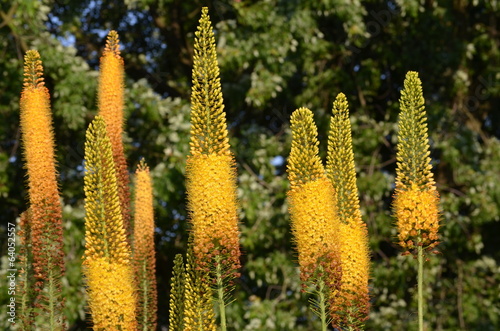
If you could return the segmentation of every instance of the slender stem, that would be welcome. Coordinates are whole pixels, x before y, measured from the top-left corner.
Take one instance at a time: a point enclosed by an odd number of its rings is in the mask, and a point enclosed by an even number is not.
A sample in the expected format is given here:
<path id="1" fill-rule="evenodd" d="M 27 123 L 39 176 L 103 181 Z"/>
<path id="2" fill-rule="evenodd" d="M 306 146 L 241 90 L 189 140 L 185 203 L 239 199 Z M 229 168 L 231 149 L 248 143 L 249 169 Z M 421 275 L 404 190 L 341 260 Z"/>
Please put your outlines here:
<path id="1" fill-rule="evenodd" d="M 224 289 L 222 275 L 220 256 L 216 256 L 216 280 L 217 284 L 218 300 L 219 309 L 220 313 L 221 325 L 221 331 L 226 331 L 226 317 L 225 310 L 224 293 Z"/>
<path id="2" fill-rule="evenodd" d="M 49 296 L 48 294 L 49 318 L 49 322 L 50 330 L 58 330 L 57 325 L 56 318 L 55 305 L 56 293 L 55 295 L 54 272 L 54 268 L 51 262 L 51 259 L 49 255 L 48 262 L 48 266 L 49 270 L 48 275 L 48 288 Z"/>
<path id="3" fill-rule="evenodd" d="M 150 319 L 149 312 L 149 279 L 147 273 L 147 267 L 146 265 L 147 261 L 143 259 L 142 264 L 142 275 L 141 273 L 142 283 L 143 287 L 142 290 L 143 308 L 142 306 L 143 314 L 143 331 L 147 331 L 149 326 L 149 317 Z"/>
<path id="4" fill-rule="evenodd" d="M 322 327 L 322 331 L 326 331 L 327 329 L 328 323 L 327 325 L 326 308 L 325 287 L 325 285 L 323 280 L 322 277 L 319 281 L 318 286 L 318 294 L 319 300 L 320 316 Z"/>
<path id="5" fill-rule="evenodd" d="M 423 261 L 424 263 L 423 256 L 423 250 L 422 246 L 418 246 L 418 317 L 419 331 L 423 331 L 424 330 L 423 321 Z"/>

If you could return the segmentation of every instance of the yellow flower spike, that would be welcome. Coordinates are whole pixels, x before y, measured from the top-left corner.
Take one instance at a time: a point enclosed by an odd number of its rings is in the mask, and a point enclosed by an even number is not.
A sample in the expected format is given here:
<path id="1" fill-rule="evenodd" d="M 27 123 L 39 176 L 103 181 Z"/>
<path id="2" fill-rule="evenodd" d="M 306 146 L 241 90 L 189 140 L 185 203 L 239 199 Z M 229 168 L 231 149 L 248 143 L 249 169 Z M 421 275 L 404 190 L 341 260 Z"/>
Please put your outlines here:
<path id="1" fill-rule="evenodd" d="M 337 292 L 342 272 L 340 262 L 339 239 L 339 223 L 335 201 L 335 193 L 331 182 L 326 176 L 319 154 L 317 135 L 317 130 L 313 120 L 313 114 L 309 109 L 300 108 L 291 115 L 292 146 L 288 163 L 288 174 L 291 185 L 288 195 L 290 205 L 289 210 L 292 223 L 292 231 L 298 254 L 302 280 L 304 285 L 315 284 L 320 280 L 327 286 L 328 294 L 332 296 Z"/>
<path id="2" fill-rule="evenodd" d="M 421 82 L 416 72 L 408 72 L 404 84 L 404 88 L 401 93 L 400 106 L 401 110 L 398 122 L 399 129 L 397 151 L 396 187 L 393 207 L 397 222 L 399 243 L 407 252 L 415 252 L 416 246 L 421 246 L 426 249 L 433 249 L 438 243 L 439 215 L 439 196 L 433 178 L 427 130 L 427 120 L 424 108 L 424 100 L 422 91 Z"/>
<path id="3" fill-rule="evenodd" d="M 117 31 L 111 30 L 108 35 L 106 43 L 105 49 L 100 60 L 100 71 L 98 87 L 98 104 L 99 114 L 105 121 L 108 134 L 112 147 L 112 152 L 117 174 L 119 195 L 123 221 L 127 235 L 129 238 L 132 230 L 130 224 L 130 199 L 129 178 L 122 137 L 123 136 L 124 118 L 124 64 L 119 49 L 119 39 Z"/>
<path id="4" fill-rule="evenodd" d="M 89 301 L 89 306 L 95 330 L 136 330 L 137 326 L 135 316 L 136 300 L 134 294 L 134 282 L 130 258 L 130 248 L 127 241 L 123 223 L 118 194 L 118 187 L 112 153 L 111 143 L 107 134 L 105 123 L 102 117 L 97 116 L 87 129 L 85 147 L 85 175 L 84 180 L 85 202 L 85 235 L 86 241 L 84 259 L 84 272 L 87 280 Z"/>
<path id="5" fill-rule="evenodd" d="M 62 212 L 57 181 L 54 139 L 52 129 L 52 119 L 48 89 L 44 85 L 42 62 L 39 53 L 35 50 L 31 50 L 26 53 L 24 60 L 24 83 L 20 103 L 20 123 L 23 145 L 23 152 L 26 162 L 28 182 L 28 191 L 30 207 L 29 227 L 31 243 L 28 254 L 32 254 L 35 279 L 34 289 L 38 293 L 35 305 L 42 308 L 42 312 L 37 319 L 38 323 L 55 330 L 63 329 L 65 325 L 63 312 L 64 302 L 60 297 L 61 287 L 60 280 L 65 271 L 64 260 L 62 218 Z"/>
<path id="6" fill-rule="evenodd" d="M 418 319 L 419 331 L 424 331 L 423 267 L 425 250 L 430 250 L 438 244 L 439 214 L 439 195 L 437 191 L 431 170 L 430 148 L 427 130 L 427 120 L 424 105 L 424 101 L 421 83 L 417 73 L 409 71 L 406 76 L 400 100 L 400 113 L 398 121 L 399 130 L 398 134 L 397 155 L 396 184 L 393 204 L 394 214 L 398 231 L 399 244 L 405 250 L 405 254 L 414 254 L 418 260 L 418 279 L 417 283 Z"/>
<path id="7" fill-rule="evenodd" d="M 155 330 L 157 322 L 157 288 L 155 267 L 156 263 L 154 244 L 154 224 L 153 201 L 153 189 L 149 169 L 143 158 L 136 171 L 135 198 L 134 229 L 134 261 L 135 267 L 136 287 L 138 294 L 137 318 L 140 329 Z"/>
<path id="8" fill-rule="evenodd" d="M 342 282 L 339 294 L 333 303 L 332 314 L 333 324 L 338 327 L 347 326 L 356 329 L 361 328 L 368 316 L 369 306 L 369 298 L 368 287 L 370 263 L 367 228 L 361 216 L 356 179 L 354 156 L 352 148 L 352 136 L 347 99 L 343 93 L 339 93 L 333 105 L 333 115 L 331 119 L 328 141 L 327 166 L 326 170 L 337 194 L 337 204 L 340 221 L 340 232 L 342 275 Z"/>
<path id="9" fill-rule="evenodd" d="M 223 110 L 223 103 L 215 45 L 215 40 L 208 14 L 208 9 L 204 6 L 198 29 L 195 35 L 193 75 L 193 83 L 191 101 L 191 124 L 190 155 L 187 160 L 186 173 L 186 185 L 188 197 L 188 207 L 192 229 L 194 255 L 198 261 L 200 267 L 207 268 L 213 263 L 213 258 L 217 255 L 223 256 L 225 276 L 237 276 L 236 270 L 240 267 L 237 190 L 236 181 L 236 171 L 233 156 L 229 149 L 229 144 L 225 114 Z"/>
<path id="10" fill-rule="evenodd" d="M 218 68 L 214 34 L 208 13 L 208 8 L 204 6 L 195 37 L 192 79 L 190 149 L 186 167 L 186 186 L 188 198 L 188 207 L 192 231 L 193 253 L 197 261 L 197 267 L 203 269 L 215 280 L 221 327 L 222 331 L 226 331 L 225 306 L 232 279 L 239 275 L 237 271 L 240 266 L 240 259 L 236 173 L 234 158 L 229 149 L 229 142 Z"/>

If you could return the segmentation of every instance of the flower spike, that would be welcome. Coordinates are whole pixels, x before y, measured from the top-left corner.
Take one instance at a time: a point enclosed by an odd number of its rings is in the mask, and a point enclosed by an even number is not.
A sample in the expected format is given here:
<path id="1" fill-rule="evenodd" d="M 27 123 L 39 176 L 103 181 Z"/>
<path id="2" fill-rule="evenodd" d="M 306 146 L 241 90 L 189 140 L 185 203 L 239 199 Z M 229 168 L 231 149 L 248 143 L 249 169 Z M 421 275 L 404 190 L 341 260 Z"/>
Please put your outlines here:
<path id="1" fill-rule="evenodd" d="M 288 195 L 290 205 L 289 210 L 292 223 L 292 231 L 298 254 L 301 278 L 305 288 L 312 286 L 318 299 L 313 299 L 312 309 L 320 316 L 324 330 L 328 323 L 327 316 L 331 311 L 332 303 L 338 291 L 342 274 L 338 231 L 339 227 L 335 193 L 332 183 L 327 177 L 319 155 L 316 124 L 314 124 L 312 112 L 306 108 L 300 108 L 291 115 L 292 145 L 287 167 L 290 184 Z"/>
<path id="2" fill-rule="evenodd" d="M 85 203 L 85 237 L 84 270 L 88 288 L 89 306 L 92 317 L 93 328 L 97 330 L 137 330 L 135 312 L 136 302 L 133 285 L 134 281 L 132 272 L 130 247 L 127 240 L 121 212 L 115 168 L 113 160 L 111 144 L 103 117 L 97 116 L 87 129 L 85 147 L 85 174 L 84 181 Z"/>
<path id="3" fill-rule="evenodd" d="M 333 105 L 333 115 L 331 119 L 328 141 L 327 166 L 327 172 L 337 194 L 337 204 L 340 221 L 340 232 L 342 271 L 342 282 L 338 297 L 334 302 L 334 307 L 332 311 L 333 324 L 338 327 L 347 326 L 354 330 L 362 328 L 364 321 L 368 318 L 369 302 L 368 286 L 370 263 L 367 228 L 361 217 L 356 178 L 350 119 L 347 99 L 343 93 L 339 93 Z"/>
<path id="4" fill-rule="evenodd" d="M 30 241 L 26 250 L 26 254 L 32 257 L 35 282 L 34 287 L 36 294 L 34 305 L 42 309 L 37 319 L 37 323 L 52 329 L 60 329 L 65 327 L 64 314 L 64 301 L 61 297 L 61 285 L 60 281 L 65 272 L 64 259 L 62 217 L 62 211 L 57 180 L 54 137 L 52 129 L 52 116 L 50 106 L 49 91 L 44 85 L 42 61 L 37 50 L 30 50 L 25 54 L 24 77 L 24 84 L 20 102 L 20 121 L 29 188 L 28 192 L 30 205 L 29 210 L 29 217 L 26 216 L 24 233 Z"/>
<path id="5" fill-rule="evenodd" d="M 130 223 L 131 214 L 130 211 L 130 193 L 129 184 L 130 182 L 123 143 L 124 111 L 124 64 L 119 49 L 119 40 L 117 31 L 111 30 L 108 35 L 105 48 L 100 61 L 100 71 L 98 89 L 98 104 L 99 114 L 105 120 L 107 132 L 112 145 L 112 150 L 118 181 L 118 187 L 122 217 L 127 235 L 128 240 L 131 235 L 132 229 Z"/>
<path id="6" fill-rule="evenodd" d="M 413 254 L 418 260 L 418 279 L 417 283 L 418 319 L 419 330 L 424 331 L 423 267 L 425 251 L 431 250 L 438 244 L 439 214 L 439 197 L 431 170 L 430 148 L 427 130 L 427 120 L 424 105 L 424 101 L 421 83 L 417 72 L 409 71 L 406 76 L 404 83 L 404 89 L 401 91 L 398 140 L 396 183 L 393 205 L 398 231 L 399 244 L 406 251 L 402 254 Z"/>
<path id="7" fill-rule="evenodd" d="M 424 101 L 421 83 L 416 72 L 408 72 L 404 84 L 404 88 L 401 93 L 400 106 L 401 110 L 398 122 L 399 129 L 397 158 L 396 183 L 394 202 L 394 211 L 397 222 L 399 243 L 401 247 L 409 252 L 415 252 L 416 247 L 420 246 L 427 250 L 431 250 L 438 244 L 439 214 L 439 197 L 433 177 L 430 155 L 426 113 L 424 109 Z"/>

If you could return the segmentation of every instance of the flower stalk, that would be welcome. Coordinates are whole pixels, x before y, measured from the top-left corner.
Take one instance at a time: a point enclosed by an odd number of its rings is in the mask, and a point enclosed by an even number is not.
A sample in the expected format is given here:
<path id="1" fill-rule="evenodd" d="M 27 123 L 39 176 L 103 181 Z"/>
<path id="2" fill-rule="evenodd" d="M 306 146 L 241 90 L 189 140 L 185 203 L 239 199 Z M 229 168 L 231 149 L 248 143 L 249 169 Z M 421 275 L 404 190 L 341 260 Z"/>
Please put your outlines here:
<path id="1" fill-rule="evenodd" d="M 398 121 L 399 130 L 398 134 L 397 155 L 396 184 L 393 206 L 398 230 L 399 245 L 405 250 L 404 254 L 412 254 L 418 259 L 418 317 L 419 331 L 424 329 L 423 266 L 426 252 L 430 251 L 438 244 L 439 214 L 439 197 L 433 177 L 430 155 L 426 113 L 425 112 L 422 88 L 418 73 L 409 71 L 406 76 L 400 100 L 400 113 Z"/>
<path id="2" fill-rule="evenodd" d="M 123 59 L 120 54 L 119 37 L 117 31 L 111 30 L 108 34 L 106 45 L 100 60 L 100 73 L 98 83 L 98 105 L 99 115 L 105 120 L 107 132 L 111 143 L 114 163 L 116 170 L 118 188 L 122 217 L 128 240 L 130 241 L 131 234 L 133 229 L 130 223 L 131 218 L 130 205 L 130 190 L 129 185 L 130 181 L 123 143 L 124 121 L 124 64 Z"/>
<path id="3" fill-rule="evenodd" d="M 232 279 L 239 276 L 240 259 L 236 173 L 234 157 L 230 150 L 226 120 L 221 89 L 214 34 L 208 13 L 208 8 L 204 7 L 195 36 L 192 78 L 190 150 L 186 168 L 186 182 L 189 216 L 192 227 L 192 247 L 197 266 L 205 271 L 210 278 L 215 280 L 222 328 L 226 325 L 225 316 L 226 296 L 221 297 L 218 293 L 222 290 L 226 294 L 230 292 Z"/>
<path id="4" fill-rule="evenodd" d="M 324 330 L 330 320 L 327 316 L 331 314 L 332 303 L 339 289 L 342 272 L 340 260 L 339 235 L 338 237 L 339 223 L 337 207 L 335 202 L 336 196 L 332 183 L 327 177 L 319 153 L 317 134 L 317 129 L 314 123 L 312 112 L 306 108 L 300 108 L 291 115 L 292 145 L 287 167 L 290 186 L 288 197 L 290 205 L 289 210 L 292 223 L 292 231 L 297 249 L 302 282 L 305 289 L 312 287 L 311 293 L 317 297 L 311 301 L 311 309 L 321 318 Z M 329 299 L 325 306 L 325 298 Z"/>
<path id="5" fill-rule="evenodd" d="M 155 330 L 157 322 L 157 303 L 156 264 L 154 241 L 154 223 L 153 200 L 153 190 L 149 168 L 142 158 L 136 171 L 135 195 L 134 204 L 135 209 L 134 218 L 134 234 L 133 239 L 134 247 L 133 251 L 136 283 L 138 296 L 137 317 L 139 329 L 144 330 Z"/>
<path id="6" fill-rule="evenodd" d="M 357 188 L 354 155 L 352 148 L 352 136 L 347 99 L 343 93 L 339 93 L 333 104 L 333 115 L 331 119 L 328 141 L 327 164 L 326 168 L 329 178 L 332 182 L 337 196 L 336 200 L 340 221 L 339 228 L 341 247 L 342 279 L 340 290 L 333 305 L 332 314 L 333 325 L 337 327 L 343 326 L 352 330 L 363 330 L 364 322 L 368 317 L 369 305 L 369 298 L 368 287 L 370 263 L 368 240 L 368 235 L 366 225 L 362 220 Z"/>
<path id="7" fill-rule="evenodd" d="M 23 152 L 26 162 L 28 182 L 29 208 L 29 217 L 24 217 L 22 224 L 27 246 L 25 246 L 25 263 L 32 259 L 32 270 L 35 280 L 33 286 L 36 296 L 32 308 L 40 308 L 40 312 L 36 318 L 36 324 L 50 330 L 61 330 L 65 329 L 64 300 L 61 296 L 61 279 L 65 272 L 63 242 L 62 212 L 57 181 L 54 138 L 53 134 L 49 92 L 44 83 L 42 62 L 39 53 L 35 50 L 31 50 L 26 53 L 24 60 L 24 83 L 20 103 L 20 122 L 23 145 Z M 25 264 L 27 268 L 25 272 L 28 277 L 31 273 L 30 267 Z M 24 293 L 25 298 L 31 297 L 29 293 Z M 26 278 L 25 286 L 30 282 Z M 29 299 L 23 303 L 28 304 Z"/>
<path id="8" fill-rule="evenodd" d="M 93 328 L 97 330 L 136 330 L 137 326 L 135 313 L 136 305 L 130 247 L 128 243 L 121 213 L 117 181 L 110 139 L 107 135 L 105 123 L 103 117 L 97 116 L 87 129 L 85 147 L 85 175 L 84 180 L 85 202 L 85 236 L 84 271 L 87 281 L 90 312 L 92 316 Z"/>

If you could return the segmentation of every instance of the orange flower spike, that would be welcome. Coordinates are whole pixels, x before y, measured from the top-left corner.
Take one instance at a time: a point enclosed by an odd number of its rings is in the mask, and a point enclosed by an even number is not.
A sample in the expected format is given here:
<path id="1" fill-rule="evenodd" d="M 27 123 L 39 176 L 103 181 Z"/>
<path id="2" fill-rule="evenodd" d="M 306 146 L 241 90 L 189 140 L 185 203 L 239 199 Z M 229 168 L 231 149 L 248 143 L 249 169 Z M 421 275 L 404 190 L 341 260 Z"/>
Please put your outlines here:
<path id="1" fill-rule="evenodd" d="M 33 268 L 36 277 L 35 290 L 39 292 L 38 303 L 44 311 L 50 312 L 47 323 L 52 327 L 64 325 L 64 317 L 62 311 L 65 303 L 60 297 L 61 286 L 59 281 L 65 272 L 63 243 L 62 212 L 57 181 L 54 140 L 52 128 L 52 119 L 48 89 L 44 85 L 43 68 L 39 53 L 35 50 L 30 50 L 25 54 L 24 77 L 24 84 L 20 102 L 20 121 L 29 188 L 28 192 L 30 204 L 30 225 L 33 260 Z M 42 293 L 49 283 L 53 285 L 48 293 Z"/>
<path id="2" fill-rule="evenodd" d="M 134 227 L 134 258 L 136 282 L 136 286 L 138 294 L 137 317 L 140 329 L 156 330 L 157 321 L 157 302 L 156 263 L 154 243 L 154 224 L 153 201 L 153 188 L 149 168 L 142 159 L 136 171 Z"/>
<path id="3" fill-rule="evenodd" d="M 362 328 L 364 320 L 368 318 L 369 304 L 369 297 L 368 288 L 370 261 L 368 243 L 368 235 L 366 225 L 362 220 L 357 188 L 354 155 L 352 148 L 352 136 L 347 99 L 343 93 L 339 93 L 333 105 L 333 115 L 331 119 L 328 143 L 327 164 L 326 170 L 337 194 L 337 204 L 340 220 L 340 233 L 342 268 L 342 282 L 340 292 L 332 304 L 333 322 L 337 327 L 348 326 L 354 329 Z"/>
<path id="4" fill-rule="evenodd" d="M 427 250 L 434 248 L 438 244 L 439 216 L 439 195 L 433 178 L 427 130 L 427 121 L 421 83 L 416 72 L 408 72 L 404 84 L 400 101 L 401 112 L 398 122 L 399 127 L 395 194 L 393 206 L 397 224 L 399 242 L 403 249 L 414 253 L 417 246 L 421 246 Z"/>
<path id="5" fill-rule="evenodd" d="M 109 138 L 111 142 L 114 161 L 117 175 L 119 194 L 123 220 L 127 235 L 129 238 L 132 230 L 130 227 L 130 195 L 129 182 L 130 182 L 123 144 L 124 110 L 124 64 L 119 49 L 119 40 L 117 31 L 111 30 L 108 35 L 106 46 L 100 61 L 100 69 L 98 95 L 98 103 L 99 115 L 104 118 Z"/>

